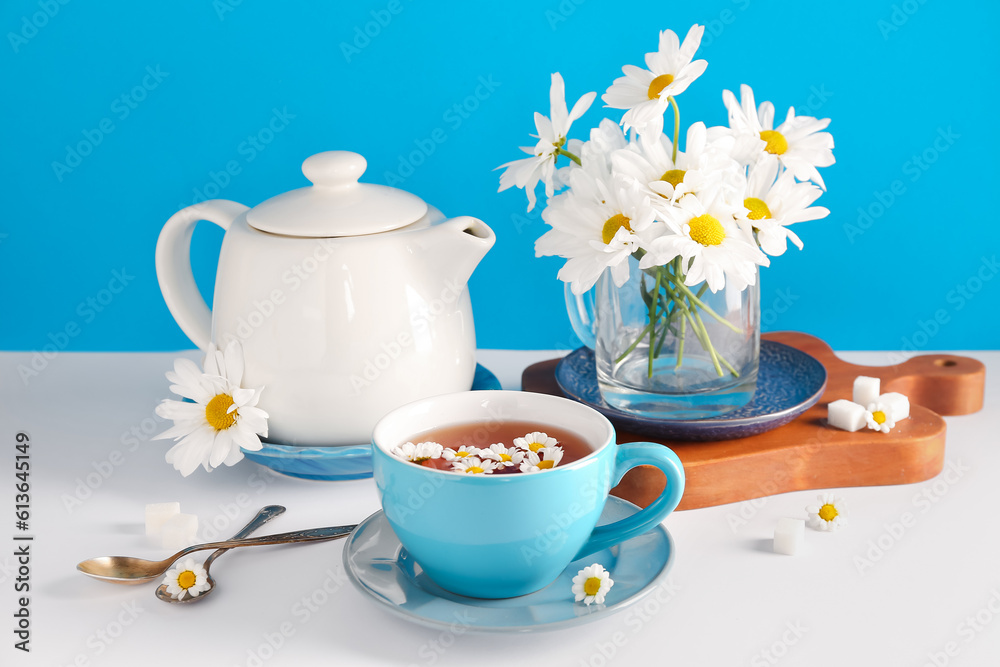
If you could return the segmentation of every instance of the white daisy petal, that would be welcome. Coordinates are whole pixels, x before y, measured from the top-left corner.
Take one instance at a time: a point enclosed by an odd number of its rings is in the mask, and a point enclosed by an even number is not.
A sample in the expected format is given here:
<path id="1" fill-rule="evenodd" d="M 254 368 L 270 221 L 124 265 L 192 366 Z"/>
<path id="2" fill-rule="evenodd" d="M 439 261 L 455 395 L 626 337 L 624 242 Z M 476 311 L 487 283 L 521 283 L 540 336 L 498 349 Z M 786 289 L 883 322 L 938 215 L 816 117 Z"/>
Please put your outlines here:
<path id="1" fill-rule="evenodd" d="M 203 373 L 188 359 L 176 359 L 173 370 L 166 373 L 173 392 L 194 402 L 164 400 L 156 407 L 156 414 L 175 423 L 152 439 L 176 439 L 176 443 L 165 455 L 166 462 L 174 466 L 183 476 L 187 476 L 200 466 L 209 471 L 220 465 L 233 465 L 243 458 L 242 448 L 253 452 L 262 448 L 259 436 L 267 436 L 267 412 L 257 407 L 263 388 L 245 388 L 240 385 L 244 371 L 243 350 L 238 340 L 228 344 L 224 352 L 211 345 L 206 353 Z"/>

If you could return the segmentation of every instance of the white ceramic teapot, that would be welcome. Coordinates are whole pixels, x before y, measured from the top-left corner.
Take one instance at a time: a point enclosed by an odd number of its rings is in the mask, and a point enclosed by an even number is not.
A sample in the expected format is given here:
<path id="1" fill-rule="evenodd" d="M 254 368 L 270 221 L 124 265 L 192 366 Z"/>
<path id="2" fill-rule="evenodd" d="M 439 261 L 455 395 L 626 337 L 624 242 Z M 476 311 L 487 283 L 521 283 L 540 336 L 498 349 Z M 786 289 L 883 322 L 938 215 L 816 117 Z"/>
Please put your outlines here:
<path id="1" fill-rule="evenodd" d="M 472 216 L 448 219 L 413 194 L 385 186 L 357 182 L 368 164 L 360 154 L 332 150 L 306 158 L 301 170 L 313 185 L 281 194 L 251 208 L 228 200 L 212 200 L 183 209 L 172 216 L 161 231 L 156 250 L 157 277 L 166 303 L 183 332 L 203 350 L 213 341 L 221 347 L 233 339 L 241 340 L 245 359 L 244 386 L 265 386 L 259 405 L 269 413 L 269 438 L 284 444 L 319 446 L 368 443 L 376 420 L 398 406 L 428 396 L 470 389 L 475 369 L 475 337 L 467 280 L 496 240 L 491 228 Z M 197 290 L 190 266 L 189 250 L 193 227 L 202 219 L 226 229 L 218 266 L 211 312 Z"/>

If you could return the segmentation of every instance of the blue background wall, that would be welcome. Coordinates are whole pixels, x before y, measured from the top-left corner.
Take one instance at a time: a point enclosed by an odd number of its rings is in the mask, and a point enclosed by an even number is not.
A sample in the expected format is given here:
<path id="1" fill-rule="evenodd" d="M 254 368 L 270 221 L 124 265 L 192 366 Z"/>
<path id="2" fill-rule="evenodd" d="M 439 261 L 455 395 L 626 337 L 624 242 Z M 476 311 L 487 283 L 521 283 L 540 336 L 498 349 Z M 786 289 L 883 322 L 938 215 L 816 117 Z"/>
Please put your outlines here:
<path id="1" fill-rule="evenodd" d="M 545 229 L 537 211 L 527 215 L 522 191 L 497 192 L 496 165 L 519 156 L 516 146 L 531 143 L 532 111 L 547 113 L 549 73 L 559 70 L 566 78 L 570 103 L 587 90 L 602 93 L 626 63 L 642 64 L 642 54 L 655 49 L 658 29 L 669 27 L 682 34 L 695 22 L 708 25 L 701 53 L 709 69 L 680 99 L 683 121 L 725 122 L 720 90 L 750 83 L 760 99 L 833 120 L 837 164 L 824 172 L 831 218 L 799 226 L 806 251 L 787 253 L 762 274 L 764 328 L 797 329 L 819 334 L 841 349 L 996 348 L 1000 284 L 994 259 L 1000 235 L 994 197 L 998 175 L 996 3 L 866 0 L 826 3 L 712 0 L 695 3 L 515 0 L 501 3 L 337 2 L 233 0 L 153 3 L 34 0 L 2 3 L 0 54 L 0 211 L 0 349 L 151 350 L 191 347 L 160 298 L 152 263 L 161 223 L 219 181 L 218 196 L 252 205 L 285 190 L 306 184 L 298 165 L 319 150 L 350 149 L 368 156 L 368 179 L 379 183 L 395 172 L 409 189 L 451 215 L 476 214 L 495 228 L 499 241 L 472 281 L 480 347 L 547 348 L 574 345 L 555 276 L 560 260 L 533 258 L 533 242 Z M 200 285 L 210 295 L 221 232 L 208 224 L 196 232 L 193 256 Z M 410 154 L 439 128 L 446 138 L 409 173 Z M 598 102 L 574 129 L 579 138 L 605 113 Z M 77 163 L 66 151 L 89 135 L 96 146 Z M 472 97 L 483 79 L 494 82 L 482 101 Z M 277 109 L 281 131 L 267 136 Z M 240 173 L 218 177 L 232 161 Z"/>

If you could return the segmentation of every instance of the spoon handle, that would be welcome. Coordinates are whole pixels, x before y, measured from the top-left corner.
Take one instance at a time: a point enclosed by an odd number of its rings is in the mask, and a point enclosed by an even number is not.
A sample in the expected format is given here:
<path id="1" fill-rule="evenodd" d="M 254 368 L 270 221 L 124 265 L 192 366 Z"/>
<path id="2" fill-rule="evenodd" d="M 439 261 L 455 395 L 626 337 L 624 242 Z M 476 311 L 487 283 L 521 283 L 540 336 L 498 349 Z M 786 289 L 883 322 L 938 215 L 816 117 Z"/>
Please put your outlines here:
<path id="1" fill-rule="evenodd" d="M 248 524 L 231 538 L 232 540 L 246 538 L 254 532 L 272 519 L 287 511 L 284 506 L 276 505 L 270 505 L 263 507 Z M 215 559 L 225 553 L 229 549 L 218 549 L 209 556 L 202 565 L 207 570 Z"/>
<path id="2" fill-rule="evenodd" d="M 191 546 L 178 552 L 166 561 L 171 563 L 193 552 L 209 549 L 229 549 L 242 547 L 272 545 L 278 544 L 322 541 L 345 537 L 351 533 L 356 526 L 356 525 L 337 526 L 295 531 L 253 538 L 213 542 Z"/>

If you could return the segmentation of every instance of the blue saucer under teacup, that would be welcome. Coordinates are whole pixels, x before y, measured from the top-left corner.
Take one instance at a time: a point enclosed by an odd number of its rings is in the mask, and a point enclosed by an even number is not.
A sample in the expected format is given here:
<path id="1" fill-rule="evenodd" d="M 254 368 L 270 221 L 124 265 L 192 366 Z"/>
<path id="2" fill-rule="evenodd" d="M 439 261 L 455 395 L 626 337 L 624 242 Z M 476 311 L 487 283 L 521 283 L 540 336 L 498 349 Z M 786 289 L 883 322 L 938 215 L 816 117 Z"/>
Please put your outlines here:
<path id="1" fill-rule="evenodd" d="M 519 633 L 560 629 L 599 619 L 627 608 L 654 591 L 669 591 L 668 574 L 675 559 L 675 548 L 671 536 L 662 526 L 569 564 L 556 580 L 541 590 L 518 597 L 502 599 L 471 598 L 449 592 L 435 583 L 399 542 L 383 512 L 379 511 L 361 523 L 348 538 L 342 551 L 347 576 L 359 591 L 393 614 L 425 626 L 437 629 L 453 628 L 457 617 L 462 619 L 463 632 L 486 633 Z M 615 582 L 603 604 L 587 605 L 573 601 L 572 580 L 579 570 L 594 563 L 601 563 Z M 605 504 L 598 525 L 606 525 L 637 514 L 639 507 L 611 495 Z"/>

